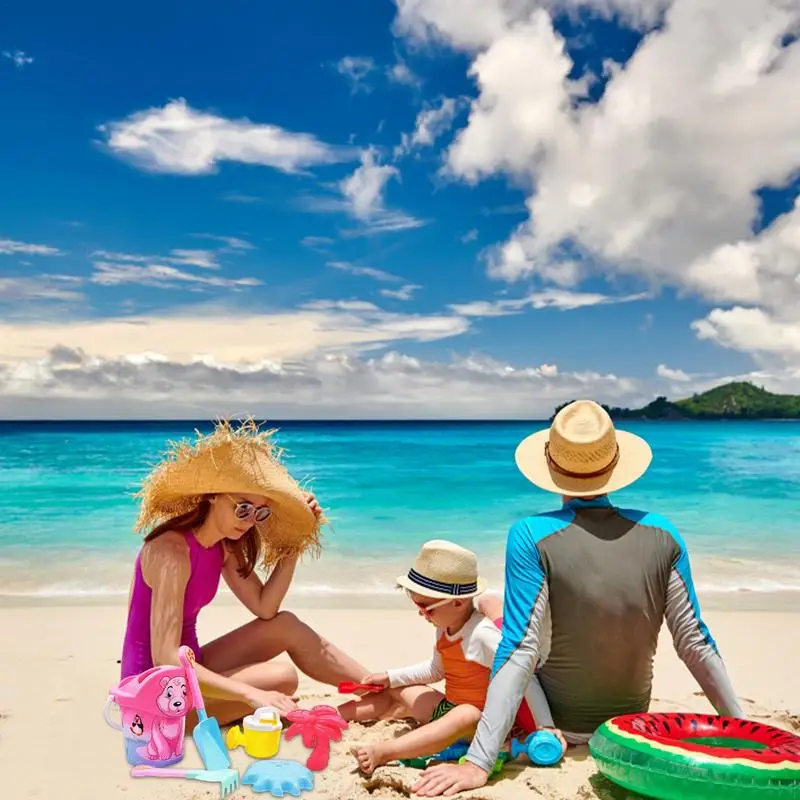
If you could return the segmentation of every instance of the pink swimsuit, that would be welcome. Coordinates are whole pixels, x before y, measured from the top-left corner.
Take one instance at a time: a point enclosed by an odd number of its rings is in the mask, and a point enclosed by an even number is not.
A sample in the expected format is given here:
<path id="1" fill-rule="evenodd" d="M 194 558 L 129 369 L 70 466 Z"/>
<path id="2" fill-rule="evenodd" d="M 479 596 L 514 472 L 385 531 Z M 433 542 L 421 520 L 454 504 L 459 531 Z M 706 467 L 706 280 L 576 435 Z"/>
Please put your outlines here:
<path id="1" fill-rule="evenodd" d="M 188 646 L 194 651 L 197 661 L 201 662 L 201 654 L 196 629 L 196 622 L 199 611 L 213 600 L 218 590 L 224 559 L 223 544 L 219 542 L 208 549 L 199 544 L 191 531 L 185 531 L 184 535 L 189 549 L 191 570 L 185 593 L 181 639 L 180 643 Z M 121 678 L 139 674 L 154 666 L 151 654 L 151 639 L 150 632 L 152 591 L 143 578 L 139 554 L 136 559 L 133 591 L 131 597 L 121 662 Z"/>

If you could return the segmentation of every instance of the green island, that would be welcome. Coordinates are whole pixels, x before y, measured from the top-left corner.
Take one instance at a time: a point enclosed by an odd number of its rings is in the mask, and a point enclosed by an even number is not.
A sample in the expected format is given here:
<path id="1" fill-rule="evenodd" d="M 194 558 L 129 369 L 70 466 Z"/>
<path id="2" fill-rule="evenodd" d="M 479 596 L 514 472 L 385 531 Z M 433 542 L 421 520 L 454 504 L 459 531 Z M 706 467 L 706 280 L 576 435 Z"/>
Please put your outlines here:
<path id="1" fill-rule="evenodd" d="M 635 409 L 602 405 L 613 419 L 664 420 L 735 420 L 800 419 L 800 396 L 772 393 L 750 382 L 731 382 L 713 388 L 705 392 L 686 398 L 672 401 L 661 395 L 647 405 Z M 567 404 L 563 403 L 555 409 L 553 416 Z"/>

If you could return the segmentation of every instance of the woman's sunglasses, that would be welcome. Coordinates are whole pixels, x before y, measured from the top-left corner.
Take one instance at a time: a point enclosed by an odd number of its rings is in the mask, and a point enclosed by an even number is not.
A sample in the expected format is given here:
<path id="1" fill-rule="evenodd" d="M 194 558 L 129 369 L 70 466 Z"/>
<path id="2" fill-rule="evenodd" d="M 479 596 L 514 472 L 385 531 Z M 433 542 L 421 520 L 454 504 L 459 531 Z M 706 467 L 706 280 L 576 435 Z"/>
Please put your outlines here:
<path id="1" fill-rule="evenodd" d="M 250 502 L 242 501 L 238 501 L 228 495 L 234 504 L 234 513 L 237 519 L 244 521 L 247 520 L 252 520 L 257 523 L 261 523 L 267 520 L 272 513 L 272 509 L 267 506 L 256 506 Z"/>

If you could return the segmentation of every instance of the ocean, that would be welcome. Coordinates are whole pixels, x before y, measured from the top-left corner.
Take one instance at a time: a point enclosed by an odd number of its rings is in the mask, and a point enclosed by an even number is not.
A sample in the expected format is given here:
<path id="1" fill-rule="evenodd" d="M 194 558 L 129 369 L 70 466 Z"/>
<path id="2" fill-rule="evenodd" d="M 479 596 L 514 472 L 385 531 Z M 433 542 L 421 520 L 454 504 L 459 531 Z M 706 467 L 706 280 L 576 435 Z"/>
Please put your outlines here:
<path id="1" fill-rule="evenodd" d="M 388 595 L 394 591 L 394 577 L 408 569 L 420 545 L 429 538 L 449 538 L 478 552 L 481 568 L 493 587 L 501 589 L 504 545 L 509 526 L 520 517 L 554 507 L 561 501 L 531 486 L 514 467 L 514 446 L 528 433 L 546 427 L 547 422 L 279 422 L 277 436 L 290 472 L 315 492 L 332 522 L 324 530 L 322 558 L 301 563 L 291 593 L 331 602 L 335 597 Z M 140 538 L 132 532 L 137 507 L 132 493 L 171 440 L 192 437 L 194 429 L 211 430 L 210 422 L 4 422 L 0 424 L 0 596 L 50 598 L 125 596 Z M 699 592 L 707 593 L 800 591 L 800 422 L 638 422 L 620 426 L 646 437 L 655 452 L 651 468 L 639 482 L 614 496 L 615 503 L 659 512 L 674 521 L 689 548 Z"/>

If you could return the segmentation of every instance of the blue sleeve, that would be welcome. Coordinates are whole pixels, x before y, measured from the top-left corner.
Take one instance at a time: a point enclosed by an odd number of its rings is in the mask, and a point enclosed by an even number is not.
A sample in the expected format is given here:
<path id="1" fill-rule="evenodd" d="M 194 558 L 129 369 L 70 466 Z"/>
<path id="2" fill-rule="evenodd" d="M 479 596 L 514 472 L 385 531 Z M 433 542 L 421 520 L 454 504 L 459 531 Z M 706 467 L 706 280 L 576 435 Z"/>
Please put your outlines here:
<path id="1" fill-rule="evenodd" d="M 506 550 L 504 604 L 502 636 L 494 661 L 491 674 L 493 678 L 515 651 L 522 647 L 530 633 L 529 628 L 535 607 L 542 593 L 545 582 L 545 572 L 538 549 L 528 524 L 521 522 L 513 526 L 509 533 Z M 536 646 L 538 650 L 538 635 Z"/>
<path id="2" fill-rule="evenodd" d="M 700 606 L 693 579 L 688 551 L 682 539 L 676 531 L 670 531 L 679 547 L 679 552 L 673 566 L 674 574 L 676 574 L 682 586 L 683 592 L 672 592 L 668 595 L 668 599 L 680 598 L 690 607 L 692 620 L 704 642 L 716 652 L 719 652 L 716 643 L 704 621 L 701 614 Z M 671 610 L 668 603 L 668 615 Z"/>
<path id="3" fill-rule="evenodd" d="M 547 604 L 547 584 L 545 572 L 536 543 L 537 539 L 532 528 L 539 518 L 533 518 L 533 522 L 523 521 L 512 527 L 508 537 L 506 552 L 504 607 L 502 636 L 494 659 L 485 707 L 466 758 L 489 773 L 494 765 L 503 744 L 512 727 L 524 695 L 530 684 L 539 648 L 539 632 Z"/>

